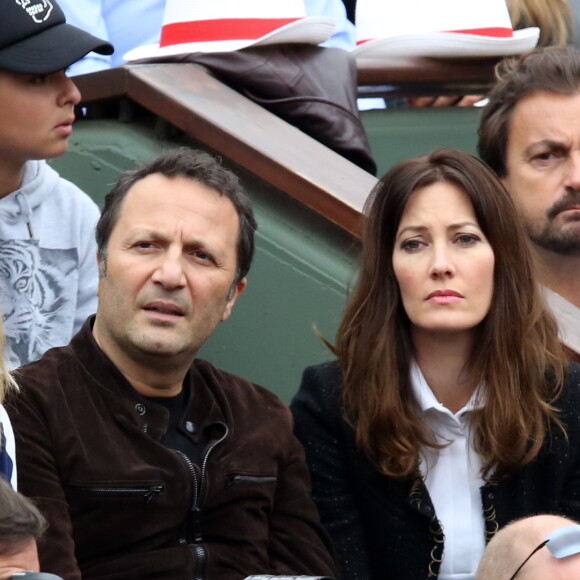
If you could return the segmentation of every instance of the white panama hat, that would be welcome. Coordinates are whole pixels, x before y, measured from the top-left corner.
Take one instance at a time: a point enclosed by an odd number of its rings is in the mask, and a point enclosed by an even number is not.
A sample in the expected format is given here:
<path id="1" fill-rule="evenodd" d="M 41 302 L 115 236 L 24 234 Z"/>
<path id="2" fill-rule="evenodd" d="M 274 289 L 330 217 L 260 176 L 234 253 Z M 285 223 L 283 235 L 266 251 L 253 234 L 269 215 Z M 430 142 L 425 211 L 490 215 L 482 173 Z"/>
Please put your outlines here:
<path id="1" fill-rule="evenodd" d="M 286 43 L 320 44 L 332 36 L 337 23 L 334 19 L 320 16 L 307 17 L 303 0 L 167 0 L 164 13 L 160 41 L 159 45 L 149 45 L 136 48 L 126 53 L 123 57 L 128 61 L 157 58 L 197 52 L 214 52 L 233 51 L 252 46 Z"/>
<path id="2" fill-rule="evenodd" d="M 490 57 L 520 54 L 532 49 L 537 45 L 540 29 L 535 27 L 514 31 L 505 0 L 406 0 L 393 7 L 381 0 L 357 0 L 356 17 L 357 46 L 351 53 L 358 58 L 383 59 L 395 57 L 436 57 L 441 58 Z"/>

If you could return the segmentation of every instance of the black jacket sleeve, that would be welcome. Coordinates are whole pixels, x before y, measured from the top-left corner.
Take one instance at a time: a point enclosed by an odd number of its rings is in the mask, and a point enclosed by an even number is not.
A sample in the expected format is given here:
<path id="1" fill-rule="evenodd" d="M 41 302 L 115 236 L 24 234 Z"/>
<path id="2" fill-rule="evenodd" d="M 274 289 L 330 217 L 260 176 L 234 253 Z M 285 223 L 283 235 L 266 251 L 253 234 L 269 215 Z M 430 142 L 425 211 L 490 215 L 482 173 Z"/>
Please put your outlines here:
<path id="1" fill-rule="evenodd" d="M 354 466 L 351 460 L 351 452 L 354 448 L 354 432 L 342 417 L 340 397 L 341 379 L 338 363 L 328 363 L 306 369 L 301 386 L 291 405 L 295 420 L 296 435 L 303 444 L 312 478 L 313 498 L 319 510 L 322 523 L 330 535 L 336 552 L 343 580 L 361 580 L 370 578 L 365 543 L 359 508 L 351 476 Z"/>

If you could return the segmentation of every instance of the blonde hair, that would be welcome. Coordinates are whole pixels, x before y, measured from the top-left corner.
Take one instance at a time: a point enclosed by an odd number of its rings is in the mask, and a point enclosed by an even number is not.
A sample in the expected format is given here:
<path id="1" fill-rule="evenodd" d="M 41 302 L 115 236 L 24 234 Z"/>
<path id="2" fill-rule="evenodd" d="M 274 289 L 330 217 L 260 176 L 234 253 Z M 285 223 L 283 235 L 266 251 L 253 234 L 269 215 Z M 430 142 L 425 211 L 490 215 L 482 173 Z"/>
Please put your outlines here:
<path id="1" fill-rule="evenodd" d="M 571 8 L 568 0 L 506 0 L 514 29 L 519 29 L 534 26 L 540 27 L 540 39 L 537 46 L 563 45 L 569 43 L 574 35 L 574 31 L 572 27 L 573 19 Z"/>
<path id="2" fill-rule="evenodd" d="M 3 357 L 5 342 L 5 338 L 2 319 L 0 315 L 0 404 L 3 402 L 6 394 L 10 389 L 16 390 L 18 389 L 17 385 L 9 371 Z"/>

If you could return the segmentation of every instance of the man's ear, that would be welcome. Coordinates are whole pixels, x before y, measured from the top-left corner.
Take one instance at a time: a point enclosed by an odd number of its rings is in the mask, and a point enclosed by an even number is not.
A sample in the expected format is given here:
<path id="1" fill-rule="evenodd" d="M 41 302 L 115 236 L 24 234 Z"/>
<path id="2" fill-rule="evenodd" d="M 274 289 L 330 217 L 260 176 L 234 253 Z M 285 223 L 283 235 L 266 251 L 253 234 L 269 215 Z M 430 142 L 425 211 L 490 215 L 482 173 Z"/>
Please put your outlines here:
<path id="1" fill-rule="evenodd" d="M 229 292 L 225 309 L 221 319 L 222 322 L 226 320 L 230 315 L 234 305 L 236 301 L 239 296 L 245 289 L 247 285 L 247 278 L 244 278 L 240 280 L 231 287 Z"/>

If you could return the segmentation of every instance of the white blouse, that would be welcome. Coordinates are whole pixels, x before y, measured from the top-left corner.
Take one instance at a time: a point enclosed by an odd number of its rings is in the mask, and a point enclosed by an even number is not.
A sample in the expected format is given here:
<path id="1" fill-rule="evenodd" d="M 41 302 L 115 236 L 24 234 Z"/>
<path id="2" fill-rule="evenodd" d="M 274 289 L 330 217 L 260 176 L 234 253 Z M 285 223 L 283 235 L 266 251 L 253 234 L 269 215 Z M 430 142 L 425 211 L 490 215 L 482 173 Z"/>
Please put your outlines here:
<path id="1" fill-rule="evenodd" d="M 485 531 L 480 487 L 485 483 L 481 477 L 481 459 L 473 448 L 473 438 L 470 429 L 470 413 L 481 406 L 482 402 L 477 390 L 466 405 L 455 414 L 439 402 L 430 388 L 417 364 L 413 363 L 411 369 L 411 385 L 426 425 L 436 434 L 438 443 L 448 443 L 441 451 L 427 446 L 421 452 L 420 469 L 445 537 L 443 557 L 438 580 L 474 580 L 476 570 L 485 547 Z"/>

